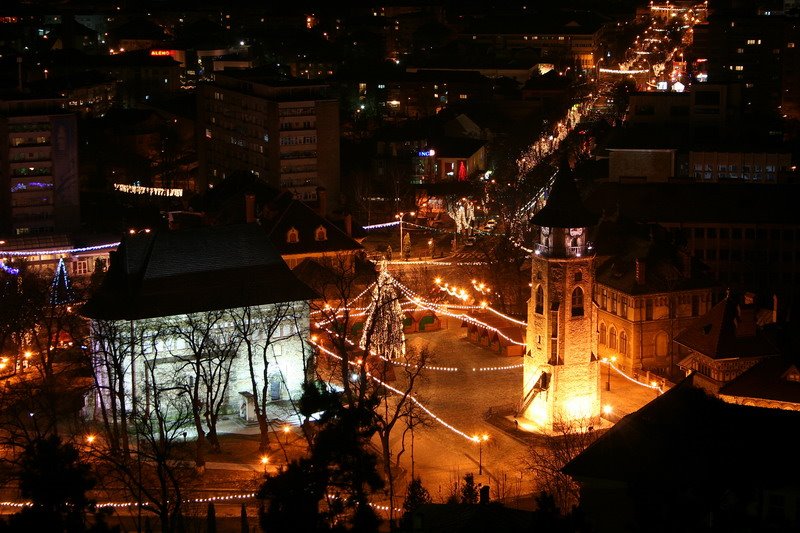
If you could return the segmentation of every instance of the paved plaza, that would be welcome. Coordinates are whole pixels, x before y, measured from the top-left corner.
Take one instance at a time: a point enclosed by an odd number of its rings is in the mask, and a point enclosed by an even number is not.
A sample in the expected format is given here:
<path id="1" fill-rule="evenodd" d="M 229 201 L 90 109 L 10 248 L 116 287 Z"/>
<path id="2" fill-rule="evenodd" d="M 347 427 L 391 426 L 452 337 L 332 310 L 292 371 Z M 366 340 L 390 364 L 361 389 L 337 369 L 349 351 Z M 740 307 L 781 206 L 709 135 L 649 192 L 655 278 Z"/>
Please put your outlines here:
<path id="1" fill-rule="evenodd" d="M 458 372 L 427 370 L 416 394 L 420 401 L 447 424 L 469 436 L 487 434 L 490 438 L 482 447 L 432 419 L 430 425 L 415 432 L 414 461 L 415 474 L 421 477 L 435 499 L 447 497 L 455 481 L 471 471 L 480 482 L 490 484 L 496 496 L 513 497 L 533 490 L 533 481 L 528 474 L 520 470 L 521 459 L 535 436 L 514 430 L 512 423 L 498 423 L 498 413 L 510 413 L 520 399 L 522 386 L 522 368 L 479 371 L 480 368 L 509 366 L 521 363 L 522 357 L 505 357 L 466 340 L 466 328 L 461 327 L 459 319 L 443 319 L 443 329 L 437 332 L 419 333 L 407 335 L 407 347 L 418 349 L 426 345 L 434 356 L 428 364 L 446 367 L 458 367 Z M 612 411 L 608 418 L 613 421 L 635 410 L 656 397 L 656 391 L 631 382 L 615 372 L 611 372 L 611 392 L 606 391 L 607 372 L 604 366 L 602 376 L 602 404 L 611 406 Z M 410 436 L 406 436 L 406 449 L 400 463 L 407 472 L 411 469 Z M 400 449 L 399 440 L 402 432 L 398 430 L 395 435 L 396 450 Z M 482 462 L 483 476 L 477 475 Z"/>

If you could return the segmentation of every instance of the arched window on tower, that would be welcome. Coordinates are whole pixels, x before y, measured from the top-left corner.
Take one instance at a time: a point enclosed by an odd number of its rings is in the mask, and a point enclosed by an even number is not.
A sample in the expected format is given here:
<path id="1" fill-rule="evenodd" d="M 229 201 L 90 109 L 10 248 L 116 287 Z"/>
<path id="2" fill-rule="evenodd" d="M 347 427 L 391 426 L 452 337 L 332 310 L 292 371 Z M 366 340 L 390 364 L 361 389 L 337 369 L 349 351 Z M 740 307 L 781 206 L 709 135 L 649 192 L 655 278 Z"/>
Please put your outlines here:
<path id="1" fill-rule="evenodd" d="M 622 330 L 619 335 L 619 349 L 620 353 L 624 355 L 628 353 L 628 338 L 626 332 Z"/>
<path id="2" fill-rule="evenodd" d="M 286 236 L 287 243 L 298 243 L 299 241 L 299 233 L 297 229 L 293 227 L 291 227 L 287 232 L 287 238 Z"/>
<path id="3" fill-rule="evenodd" d="M 539 314 L 543 314 L 544 295 L 542 286 L 538 284 L 535 294 L 535 313 Z"/>
<path id="4" fill-rule="evenodd" d="M 572 293 L 572 299 L 571 312 L 573 317 L 584 316 L 584 298 L 583 291 L 581 287 L 576 287 Z"/>
<path id="5" fill-rule="evenodd" d="M 318 241 L 323 241 L 327 240 L 327 232 L 325 227 L 321 225 L 315 230 L 315 240 Z"/>
<path id="6" fill-rule="evenodd" d="M 617 334 L 616 330 L 614 326 L 611 326 L 609 330 L 609 340 L 608 344 L 610 349 L 616 350 L 617 348 Z"/>
<path id="7" fill-rule="evenodd" d="M 601 345 L 605 345 L 606 343 L 606 337 L 607 329 L 605 324 L 601 323 L 599 327 L 598 336 L 598 344 Z"/>

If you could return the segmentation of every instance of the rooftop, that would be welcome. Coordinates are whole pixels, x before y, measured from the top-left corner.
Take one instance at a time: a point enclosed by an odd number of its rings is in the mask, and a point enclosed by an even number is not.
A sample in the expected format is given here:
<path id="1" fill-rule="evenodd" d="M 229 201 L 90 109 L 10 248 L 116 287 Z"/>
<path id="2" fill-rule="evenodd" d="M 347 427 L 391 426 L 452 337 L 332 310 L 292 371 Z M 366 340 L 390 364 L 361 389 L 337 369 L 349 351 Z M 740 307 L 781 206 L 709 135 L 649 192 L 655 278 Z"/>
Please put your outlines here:
<path id="1" fill-rule="evenodd" d="M 176 231 L 161 231 L 126 236 L 112 258 L 111 266 L 102 286 L 89 300 L 81 312 L 90 319 L 133 320 L 250 306 L 312 299 L 317 295 L 293 275 L 260 227 L 254 224 L 239 224 L 227 226 L 202 227 Z"/>

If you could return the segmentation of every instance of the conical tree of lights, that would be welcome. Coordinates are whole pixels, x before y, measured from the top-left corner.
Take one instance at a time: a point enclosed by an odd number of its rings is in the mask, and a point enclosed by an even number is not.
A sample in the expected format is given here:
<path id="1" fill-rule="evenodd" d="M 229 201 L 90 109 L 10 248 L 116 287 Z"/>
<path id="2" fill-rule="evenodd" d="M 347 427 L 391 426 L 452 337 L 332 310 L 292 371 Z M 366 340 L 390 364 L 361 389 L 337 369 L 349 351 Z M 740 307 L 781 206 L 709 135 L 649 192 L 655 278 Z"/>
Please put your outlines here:
<path id="1" fill-rule="evenodd" d="M 393 279 L 386 269 L 386 264 L 382 261 L 379 274 L 372 295 L 372 300 L 366 312 L 366 319 L 359 344 L 360 348 L 391 359 L 403 357 L 405 353 L 405 338 L 403 330 L 404 313 L 395 289 Z"/>
<path id="2" fill-rule="evenodd" d="M 74 299 L 74 295 L 73 291 L 63 258 L 60 258 L 57 266 L 54 275 L 51 285 L 51 292 L 50 296 L 52 305 L 61 305 L 71 303 Z"/>

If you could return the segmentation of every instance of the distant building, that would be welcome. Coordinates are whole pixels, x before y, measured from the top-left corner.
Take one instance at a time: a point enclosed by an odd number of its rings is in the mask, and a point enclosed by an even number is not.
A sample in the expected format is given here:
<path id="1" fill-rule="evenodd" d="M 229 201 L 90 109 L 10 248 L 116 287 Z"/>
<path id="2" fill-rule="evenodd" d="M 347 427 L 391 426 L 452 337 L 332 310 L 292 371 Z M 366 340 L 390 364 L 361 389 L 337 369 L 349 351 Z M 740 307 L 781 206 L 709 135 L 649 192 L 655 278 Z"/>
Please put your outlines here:
<path id="1" fill-rule="evenodd" d="M 215 185 L 236 171 L 249 171 L 274 188 L 291 190 L 298 200 L 317 202 L 319 187 L 326 191 L 329 202 L 326 208 L 329 212 L 340 205 L 339 131 L 338 102 L 330 93 L 327 84 L 302 80 L 278 81 L 257 71 L 228 71 L 216 75 L 214 82 L 200 86 L 198 97 L 198 121 L 201 188 Z"/>
<path id="2" fill-rule="evenodd" d="M 628 374 L 641 374 L 650 371 L 669 378 L 674 374 L 683 354 L 672 341 L 673 337 L 709 309 L 714 301 L 715 284 L 709 276 L 701 273 L 700 262 L 666 242 L 663 238 L 632 235 L 632 227 L 609 221 L 601 221 L 594 242 L 598 258 L 598 265 L 595 277 L 594 301 L 597 306 L 597 355 L 609 360 Z"/>
<path id="3" fill-rule="evenodd" d="M 794 204 L 800 188 L 793 184 L 716 183 L 668 183 L 608 183 L 599 185 L 587 199 L 587 206 L 595 212 L 618 213 L 627 218 L 641 222 L 656 223 L 670 231 L 678 243 L 684 243 L 689 253 L 709 266 L 713 275 L 720 283 L 782 296 L 792 294 L 800 288 L 800 280 L 797 276 L 799 256 L 800 218 Z"/>
<path id="4" fill-rule="evenodd" d="M 79 227 L 80 219 L 78 163 L 78 135 L 75 114 L 65 111 L 66 103 L 63 98 L 45 98 L 11 94 L 0 98 L 0 138 L 4 139 L 0 152 L 0 235 L 29 235 L 73 231 Z"/>

